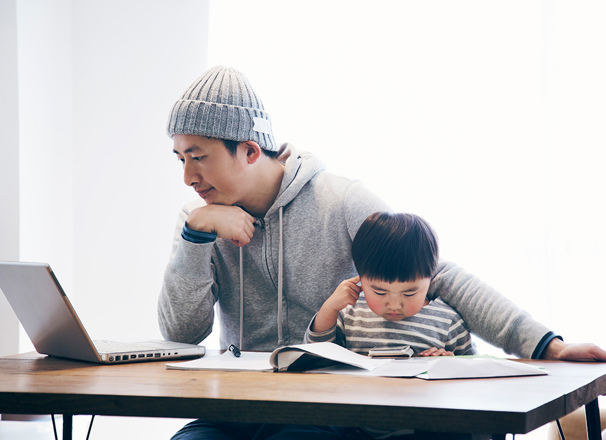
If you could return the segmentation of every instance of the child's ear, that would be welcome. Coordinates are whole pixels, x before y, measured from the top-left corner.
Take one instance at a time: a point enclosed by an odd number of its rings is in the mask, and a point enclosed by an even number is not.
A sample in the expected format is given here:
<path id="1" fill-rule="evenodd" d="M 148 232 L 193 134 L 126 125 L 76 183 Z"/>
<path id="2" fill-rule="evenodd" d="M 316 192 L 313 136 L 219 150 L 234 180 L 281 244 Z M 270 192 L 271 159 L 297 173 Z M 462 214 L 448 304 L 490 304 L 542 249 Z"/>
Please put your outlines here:
<path id="1" fill-rule="evenodd" d="M 247 161 L 249 164 L 253 164 L 258 160 L 262 153 L 261 148 L 256 142 L 252 141 L 247 141 L 240 144 L 245 148 Z"/>

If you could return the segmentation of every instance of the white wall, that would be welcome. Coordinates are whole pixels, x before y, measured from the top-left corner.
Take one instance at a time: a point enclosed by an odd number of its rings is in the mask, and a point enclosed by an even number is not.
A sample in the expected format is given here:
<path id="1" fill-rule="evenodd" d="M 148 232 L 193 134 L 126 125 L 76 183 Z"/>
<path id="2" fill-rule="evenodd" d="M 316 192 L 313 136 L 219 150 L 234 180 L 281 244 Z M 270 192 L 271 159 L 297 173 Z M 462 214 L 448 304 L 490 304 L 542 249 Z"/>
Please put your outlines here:
<path id="1" fill-rule="evenodd" d="M 180 207 L 193 197 L 182 183 L 180 166 L 174 158 L 171 141 L 164 133 L 169 108 L 192 79 L 206 68 L 208 4 L 200 1 L 181 1 L 178 8 L 169 1 L 53 1 L 18 1 L 21 159 L 21 259 L 27 261 L 46 261 L 51 264 L 92 336 L 127 339 L 160 337 L 156 315 L 156 302 L 170 250 L 173 229 Z M 28 347 L 28 338 L 23 338 L 23 349 Z"/>
<path id="2" fill-rule="evenodd" d="M 0 129 L 0 260 L 11 260 L 15 261 L 19 259 L 19 170 L 18 105 L 17 83 L 18 79 L 17 68 L 17 34 L 16 5 L 15 1 L 0 1 L 0 57 L 3 61 L 0 65 Z M 18 322 L 3 294 L 0 293 L 0 356 L 12 354 L 18 350 Z"/>
<path id="3" fill-rule="evenodd" d="M 74 254 L 73 216 L 74 206 L 72 183 L 73 166 L 72 133 L 72 115 L 71 8 L 69 0 L 58 0 L 51 2 L 17 1 L 18 33 L 19 102 L 20 228 L 20 261 L 47 261 L 59 274 L 68 291 L 74 290 L 72 277 Z M 22 333 L 20 344 L 22 351 L 33 348 L 26 334 Z"/>

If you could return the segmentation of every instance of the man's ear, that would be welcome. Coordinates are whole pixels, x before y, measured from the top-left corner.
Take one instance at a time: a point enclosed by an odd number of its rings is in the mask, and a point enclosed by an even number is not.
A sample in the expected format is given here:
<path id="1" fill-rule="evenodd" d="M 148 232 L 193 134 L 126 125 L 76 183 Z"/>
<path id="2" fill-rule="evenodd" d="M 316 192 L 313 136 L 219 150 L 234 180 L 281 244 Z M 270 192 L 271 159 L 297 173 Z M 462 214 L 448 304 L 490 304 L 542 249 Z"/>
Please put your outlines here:
<path id="1" fill-rule="evenodd" d="M 256 142 L 252 141 L 247 141 L 240 144 L 245 148 L 247 161 L 249 164 L 253 164 L 258 160 L 262 153 L 261 148 Z"/>

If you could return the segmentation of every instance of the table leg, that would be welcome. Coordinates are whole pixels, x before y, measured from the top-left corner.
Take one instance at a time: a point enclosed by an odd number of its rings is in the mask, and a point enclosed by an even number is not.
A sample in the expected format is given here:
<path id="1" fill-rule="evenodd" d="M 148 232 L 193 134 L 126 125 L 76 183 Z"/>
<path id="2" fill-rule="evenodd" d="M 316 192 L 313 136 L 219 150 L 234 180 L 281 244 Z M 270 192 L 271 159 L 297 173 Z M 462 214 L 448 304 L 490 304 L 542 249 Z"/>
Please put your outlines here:
<path id="1" fill-rule="evenodd" d="M 587 432 L 588 440 L 601 440 L 601 432 L 600 413 L 599 408 L 598 399 L 596 399 L 585 405 Z"/>
<path id="2" fill-rule="evenodd" d="M 73 428 L 73 415 L 69 414 L 64 414 L 63 417 L 63 434 L 62 439 L 65 440 L 72 440 Z"/>

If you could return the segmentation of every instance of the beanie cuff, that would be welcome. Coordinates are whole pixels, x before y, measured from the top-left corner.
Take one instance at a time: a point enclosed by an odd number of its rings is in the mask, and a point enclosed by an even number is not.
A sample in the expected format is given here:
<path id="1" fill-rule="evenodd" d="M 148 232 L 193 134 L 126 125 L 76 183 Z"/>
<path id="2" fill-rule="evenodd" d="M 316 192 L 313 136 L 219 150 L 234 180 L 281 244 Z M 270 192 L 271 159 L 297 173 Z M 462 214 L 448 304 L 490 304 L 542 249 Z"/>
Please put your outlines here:
<path id="1" fill-rule="evenodd" d="M 167 135 L 172 138 L 174 134 L 184 134 L 204 136 L 209 138 L 226 139 L 240 142 L 255 141 L 261 148 L 272 151 L 277 151 L 278 147 L 271 131 L 271 120 L 268 113 L 260 109 L 237 106 L 219 103 L 180 99 L 173 106 L 167 128 Z"/>

